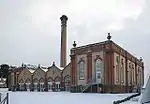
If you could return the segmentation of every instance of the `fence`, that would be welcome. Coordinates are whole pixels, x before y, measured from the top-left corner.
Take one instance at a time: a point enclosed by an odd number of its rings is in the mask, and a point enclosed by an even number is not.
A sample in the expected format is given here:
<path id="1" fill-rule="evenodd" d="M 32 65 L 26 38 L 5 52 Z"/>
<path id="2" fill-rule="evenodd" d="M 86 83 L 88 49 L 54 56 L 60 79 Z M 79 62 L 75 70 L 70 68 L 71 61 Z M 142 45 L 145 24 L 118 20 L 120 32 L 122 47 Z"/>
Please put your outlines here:
<path id="1" fill-rule="evenodd" d="M 8 91 L 7 93 L 0 93 L 0 104 L 9 104 L 9 99 L 8 101 L 9 95 Z"/>

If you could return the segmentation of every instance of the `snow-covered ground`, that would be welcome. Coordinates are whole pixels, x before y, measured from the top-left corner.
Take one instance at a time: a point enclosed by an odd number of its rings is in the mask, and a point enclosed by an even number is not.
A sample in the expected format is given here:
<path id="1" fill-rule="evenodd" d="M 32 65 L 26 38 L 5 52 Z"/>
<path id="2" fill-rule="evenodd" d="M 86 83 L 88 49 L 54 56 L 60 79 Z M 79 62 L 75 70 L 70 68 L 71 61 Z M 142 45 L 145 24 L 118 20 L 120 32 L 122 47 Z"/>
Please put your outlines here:
<path id="1" fill-rule="evenodd" d="M 50 104 L 48 103 L 55 104 L 84 104 L 82 103 L 91 104 L 113 104 L 113 100 L 114 101 L 125 98 L 126 97 L 131 95 L 133 94 L 98 94 L 90 93 L 92 94 L 81 93 L 77 93 L 61 92 L 9 92 L 9 104 Z M 139 99 L 137 98 L 135 99 L 132 100 L 134 101 L 129 101 L 121 104 L 139 104 L 137 100 Z M 5 93 L 7 92 L 2 92 Z"/>
<path id="2" fill-rule="evenodd" d="M 92 94 L 76 93 L 59 92 L 10 92 L 10 101 L 9 99 L 10 103 L 8 104 L 46 104 L 50 103 L 55 104 L 84 104 L 82 103 L 89 104 L 102 104 L 100 103 L 107 104 L 113 104 L 113 101 L 124 98 L 132 94 L 119 94 L 121 95 L 115 94 Z M 130 103 L 133 104 L 131 103 L 136 104 L 137 104 L 137 101 L 133 101 L 131 102 L 133 103 L 129 102 L 124 104 L 130 104 Z"/>

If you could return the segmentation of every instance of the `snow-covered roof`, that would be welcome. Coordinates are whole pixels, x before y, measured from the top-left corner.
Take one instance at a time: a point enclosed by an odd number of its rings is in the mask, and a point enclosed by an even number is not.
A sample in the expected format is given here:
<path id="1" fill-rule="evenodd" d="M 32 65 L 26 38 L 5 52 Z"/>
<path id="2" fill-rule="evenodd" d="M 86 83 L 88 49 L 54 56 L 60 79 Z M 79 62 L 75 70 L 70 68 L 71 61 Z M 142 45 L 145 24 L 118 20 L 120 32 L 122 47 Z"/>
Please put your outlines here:
<path id="1" fill-rule="evenodd" d="M 28 69 L 31 73 L 34 73 L 35 71 L 35 69 L 30 69 L 32 68 Z"/>
<path id="2" fill-rule="evenodd" d="M 46 72 L 53 67 L 57 67 L 58 69 L 62 71 L 64 68 L 62 67 L 58 67 L 60 66 L 55 65 L 55 62 L 53 62 L 52 66 L 48 67 L 41 66 L 40 64 L 38 65 L 24 64 L 21 65 L 23 66 L 13 67 L 11 68 L 14 69 L 14 70 L 20 68 L 20 69 L 25 68 L 26 68 L 32 73 L 33 73 L 39 68 L 45 72 Z M 68 66 L 68 65 L 67 64 L 67 66 Z"/>
<path id="3" fill-rule="evenodd" d="M 26 64 L 25 66 L 29 68 L 32 68 L 35 69 L 39 67 L 36 65 Z"/>
<path id="4" fill-rule="evenodd" d="M 60 67 L 56 66 L 61 70 L 65 69 L 62 67 Z"/>
<path id="5" fill-rule="evenodd" d="M 49 71 L 47 70 L 49 69 L 45 67 L 41 67 L 41 69 L 45 72 Z"/>

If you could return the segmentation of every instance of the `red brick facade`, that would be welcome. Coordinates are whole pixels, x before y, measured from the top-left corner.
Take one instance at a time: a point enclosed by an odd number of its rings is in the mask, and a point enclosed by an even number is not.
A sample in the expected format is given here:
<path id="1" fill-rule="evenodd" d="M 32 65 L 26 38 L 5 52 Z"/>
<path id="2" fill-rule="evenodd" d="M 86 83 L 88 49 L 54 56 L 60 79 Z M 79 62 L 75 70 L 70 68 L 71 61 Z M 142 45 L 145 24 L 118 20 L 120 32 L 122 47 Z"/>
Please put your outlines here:
<path id="1" fill-rule="evenodd" d="M 129 85 L 128 84 L 128 60 L 134 63 L 135 65 L 135 87 L 137 84 L 137 65 L 141 67 L 142 67 L 142 80 L 143 80 L 141 84 L 143 85 L 144 83 L 144 71 L 143 62 L 142 62 L 138 59 L 132 55 L 122 48 L 120 47 L 112 41 L 111 40 L 107 40 L 109 41 L 106 41 L 94 44 L 90 44 L 85 46 L 77 47 L 73 47 L 75 48 L 71 49 L 71 70 L 71 84 L 72 86 L 76 86 L 77 84 L 77 82 L 75 84 L 75 79 L 76 81 L 79 79 L 75 76 L 77 76 L 77 72 L 78 63 L 76 59 L 79 55 L 84 55 L 84 53 L 87 57 L 87 79 L 88 81 L 91 80 L 92 76 L 92 53 L 97 52 L 103 51 L 104 55 L 103 54 L 104 74 L 104 80 L 103 87 L 104 85 L 103 92 L 129 92 L 131 86 Z M 125 58 L 125 85 L 117 85 L 115 82 L 115 77 L 116 77 L 114 73 L 115 73 L 114 56 L 115 58 L 114 53 L 118 53 L 119 54 L 123 57 Z"/>

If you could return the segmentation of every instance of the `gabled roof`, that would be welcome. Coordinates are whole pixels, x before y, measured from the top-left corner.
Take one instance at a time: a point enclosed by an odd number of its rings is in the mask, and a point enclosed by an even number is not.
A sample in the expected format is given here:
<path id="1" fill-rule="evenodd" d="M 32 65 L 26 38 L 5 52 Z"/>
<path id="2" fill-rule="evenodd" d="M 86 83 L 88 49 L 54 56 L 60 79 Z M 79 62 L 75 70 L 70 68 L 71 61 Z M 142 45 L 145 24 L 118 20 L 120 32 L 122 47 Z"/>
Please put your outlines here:
<path id="1" fill-rule="evenodd" d="M 48 68 L 42 67 L 40 68 L 45 72 L 49 71 L 48 70 Z"/>
<path id="2" fill-rule="evenodd" d="M 53 64 L 49 67 L 47 68 L 50 69 L 53 67 L 54 67 L 61 71 L 65 68 L 61 67 L 59 67 L 55 65 L 55 62 L 53 62 Z"/>
<path id="3" fill-rule="evenodd" d="M 34 73 L 39 70 L 43 71 L 44 72 L 48 71 L 40 67 L 39 67 L 37 68 L 36 68 L 34 72 L 32 73 Z"/>

